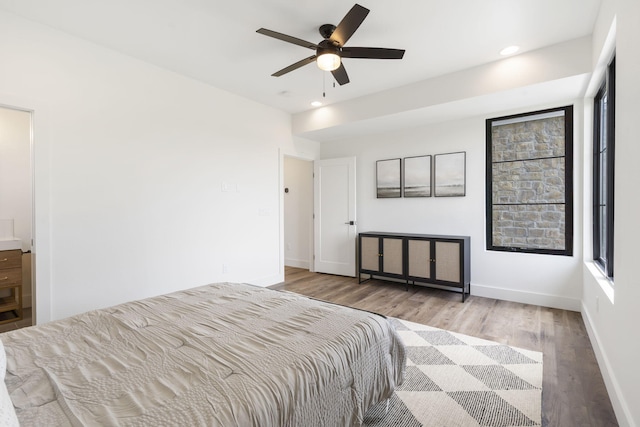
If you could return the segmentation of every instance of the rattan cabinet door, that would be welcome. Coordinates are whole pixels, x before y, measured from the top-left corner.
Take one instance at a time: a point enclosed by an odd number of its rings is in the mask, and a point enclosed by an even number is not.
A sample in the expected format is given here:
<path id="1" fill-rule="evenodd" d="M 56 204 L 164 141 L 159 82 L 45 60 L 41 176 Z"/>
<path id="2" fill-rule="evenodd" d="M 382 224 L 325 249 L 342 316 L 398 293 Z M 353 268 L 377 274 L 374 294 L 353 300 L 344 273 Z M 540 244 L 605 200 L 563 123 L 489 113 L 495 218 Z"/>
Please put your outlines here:
<path id="1" fill-rule="evenodd" d="M 460 283 L 461 279 L 460 275 L 461 269 L 460 259 L 461 247 L 459 242 L 435 241 L 435 278 L 436 280 Z"/>
<path id="2" fill-rule="evenodd" d="M 400 238 L 383 238 L 383 272 L 388 274 L 403 275 L 403 240 Z"/>
<path id="3" fill-rule="evenodd" d="M 360 243 L 361 270 L 374 271 L 379 271 L 380 269 L 379 241 L 379 237 L 366 237 L 362 236 Z"/>
<path id="4" fill-rule="evenodd" d="M 417 240 L 409 239 L 407 248 L 408 250 L 408 276 L 418 278 L 431 279 L 431 240 Z"/>

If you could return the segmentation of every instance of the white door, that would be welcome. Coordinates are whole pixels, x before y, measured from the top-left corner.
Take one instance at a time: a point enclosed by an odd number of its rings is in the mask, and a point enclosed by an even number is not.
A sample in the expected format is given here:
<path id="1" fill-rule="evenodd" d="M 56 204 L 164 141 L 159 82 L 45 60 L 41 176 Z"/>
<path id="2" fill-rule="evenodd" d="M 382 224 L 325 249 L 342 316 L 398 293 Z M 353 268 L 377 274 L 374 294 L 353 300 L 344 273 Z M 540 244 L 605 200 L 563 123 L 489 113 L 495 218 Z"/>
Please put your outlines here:
<path id="1" fill-rule="evenodd" d="M 314 161 L 314 268 L 317 272 L 356 277 L 356 238 L 357 234 L 356 225 L 356 157 L 343 158 Z"/>

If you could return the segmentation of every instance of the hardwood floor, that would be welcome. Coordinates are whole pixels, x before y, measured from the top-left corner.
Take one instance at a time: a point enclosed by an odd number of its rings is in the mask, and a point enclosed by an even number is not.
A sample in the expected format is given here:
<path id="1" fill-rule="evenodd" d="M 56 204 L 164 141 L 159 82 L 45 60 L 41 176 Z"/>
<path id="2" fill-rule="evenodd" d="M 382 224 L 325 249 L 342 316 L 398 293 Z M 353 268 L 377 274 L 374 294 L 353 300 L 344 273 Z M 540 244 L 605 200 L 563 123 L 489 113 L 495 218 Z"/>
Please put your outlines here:
<path id="1" fill-rule="evenodd" d="M 275 289 L 282 289 L 320 299 L 371 311 L 514 346 L 543 352 L 542 425 L 552 427 L 601 427 L 618 425 L 580 313 L 472 296 L 462 303 L 460 294 L 412 285 L 407 292 L 403 285 L 374 280 L 359 284 L 357 279 L 309 272 L 303 269 L 285 267 L 285 282 L 271 287 Z"/>

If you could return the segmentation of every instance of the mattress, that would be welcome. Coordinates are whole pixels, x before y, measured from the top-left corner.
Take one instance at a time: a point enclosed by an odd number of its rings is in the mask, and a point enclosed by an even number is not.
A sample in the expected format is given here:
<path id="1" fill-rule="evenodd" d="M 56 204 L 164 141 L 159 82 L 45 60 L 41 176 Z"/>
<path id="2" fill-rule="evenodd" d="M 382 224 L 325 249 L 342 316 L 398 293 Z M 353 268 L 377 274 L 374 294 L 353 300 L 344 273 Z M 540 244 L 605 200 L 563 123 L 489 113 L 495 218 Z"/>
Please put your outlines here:
<path id="1" fill-rule="evenodd" d="M 405 366 L 404 348 L 392 325 L 383 316 L 306 298 L 298 295 L 242 284 L 219 283 L 101 309 L 41 325 L 1 334 L 7 357 L 6 385 L 22 426 L 163 426 L 321 426 L 360 425 L 367 408 L 389 397 L 402 380 Z"/>

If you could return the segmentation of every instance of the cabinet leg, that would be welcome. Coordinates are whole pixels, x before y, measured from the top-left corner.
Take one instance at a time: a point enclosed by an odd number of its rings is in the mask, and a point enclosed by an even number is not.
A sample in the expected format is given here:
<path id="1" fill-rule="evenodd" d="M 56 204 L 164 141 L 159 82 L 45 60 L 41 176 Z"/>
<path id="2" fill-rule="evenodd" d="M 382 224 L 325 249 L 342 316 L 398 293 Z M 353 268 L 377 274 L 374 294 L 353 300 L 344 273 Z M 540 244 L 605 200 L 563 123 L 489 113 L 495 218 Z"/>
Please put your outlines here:
<path id="1" fill-rule="evenodd" d="M 360 273 L 358 274 L 359 284 L 361 284 L 370 280 L 373 278 L 373 275 L 370 274 L 368 279 L 362 280 L 362 276 Z"/>
<path id="2" fill-rule="evenodd" d="M 464 285 L 462 289 L 462 301 L 464 304 L 465 300 L 465 297 L 470 295 L 470 285 Z"/>

